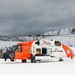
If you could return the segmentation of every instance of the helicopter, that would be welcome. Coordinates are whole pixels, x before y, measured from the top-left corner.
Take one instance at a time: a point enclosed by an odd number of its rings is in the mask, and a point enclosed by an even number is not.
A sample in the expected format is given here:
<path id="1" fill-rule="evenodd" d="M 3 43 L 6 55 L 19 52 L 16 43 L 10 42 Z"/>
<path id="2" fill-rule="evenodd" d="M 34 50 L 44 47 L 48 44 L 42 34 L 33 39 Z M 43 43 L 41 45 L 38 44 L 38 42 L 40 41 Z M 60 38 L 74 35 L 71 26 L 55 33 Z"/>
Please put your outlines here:
<path id="1" fill-rule="evenodd" d="M 38 39 L 39 36 L 56 36 L 54 35 L 41 35 L 37 34 L 39 35 L 21 35 L 24 36 L 31 36 L 29 37 L 33 36 L 33 40 L 26 41 L 18 43 L 18 44 L 11 47 L 11 52 L 8 53 L 8 59 L 9 57 L 11 61 L 13 61 L 19 59 L 23 61 L 21 62 L 27 62 L 28 59 L 29 61 L 30 59 L 31 63 L 36 63 L 36 61 L 48 60 L 52 58 L 56 58 L 60 61 L 63 61 L 63 57 L 64 59 L 65 57 L 73 59 L 74 55 L 73 52 L 69 47 L 57 40 L 48 40 L 41 38 L 43 39 Z M 6 57 L 6 56 L 2 57 L 5 59 L 5 62 L 7 58 Z"/>

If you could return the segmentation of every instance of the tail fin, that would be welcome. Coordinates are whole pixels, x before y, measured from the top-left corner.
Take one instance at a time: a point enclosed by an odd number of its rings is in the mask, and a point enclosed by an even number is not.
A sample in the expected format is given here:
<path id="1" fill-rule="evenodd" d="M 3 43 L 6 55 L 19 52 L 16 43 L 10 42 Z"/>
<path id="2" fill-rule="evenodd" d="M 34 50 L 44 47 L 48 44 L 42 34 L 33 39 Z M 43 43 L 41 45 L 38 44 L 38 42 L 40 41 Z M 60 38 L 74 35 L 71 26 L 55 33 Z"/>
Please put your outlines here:
<path id="1" fill-rule="evenodd" d="M 74 57 L 74 53 L 73 52 L 70 48 L 63 44 L 62 45 L 62 46 L 65 52 L 67 57 L 69 57 L 73 58 Z"/>

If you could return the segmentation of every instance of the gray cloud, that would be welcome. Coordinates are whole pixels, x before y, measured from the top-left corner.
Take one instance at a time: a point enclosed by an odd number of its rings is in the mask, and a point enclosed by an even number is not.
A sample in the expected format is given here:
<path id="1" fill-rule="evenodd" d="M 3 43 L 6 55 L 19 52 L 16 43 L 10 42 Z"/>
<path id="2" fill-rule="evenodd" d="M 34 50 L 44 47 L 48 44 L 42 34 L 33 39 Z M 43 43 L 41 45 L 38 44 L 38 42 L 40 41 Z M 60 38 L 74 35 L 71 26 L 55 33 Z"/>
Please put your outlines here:
<path id="1" fill-rule="evenodd" d="M 75 27 L 75 0 L 0 0 L 0 34 L 3 35 L 15 35 L 19 34 L 17 35 L 26 34 L 41 33 L 42 33 L 46 31 L 50 30 L 50 28 L 55 28 L 70 27 Z"/>

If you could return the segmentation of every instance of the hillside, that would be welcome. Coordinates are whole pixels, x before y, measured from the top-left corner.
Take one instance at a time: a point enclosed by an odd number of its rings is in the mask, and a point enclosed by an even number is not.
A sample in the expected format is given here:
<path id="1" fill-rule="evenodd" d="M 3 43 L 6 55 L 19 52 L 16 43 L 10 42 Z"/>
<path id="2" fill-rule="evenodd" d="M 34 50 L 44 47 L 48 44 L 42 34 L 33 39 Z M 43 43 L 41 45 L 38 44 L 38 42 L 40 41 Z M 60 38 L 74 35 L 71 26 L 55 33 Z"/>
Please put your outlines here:
<path id="1" fill-rule="evenodd" d="M 45 39 L 51 40 L 51 39 L 60 41 L 65 44 L 68 45 L 69 47 L 75 47 L 75 28 L 72 27 L 71 28 L 62 28 L 62 29 L 51 29 L 49 31 L 44 33 L 44 35 L 54 35 L 54 36 L 49 36 L 48 37 L 46 36 Z M 27 40 L 30 40 L 33 39 L 33 37 L 26 37 L 26 36 L 25 37 L 23 36 L 22 37 L 2 37 L 2 36 L 0 37 L 0 48 L 2 46 L 2 47 L 5 46 L 2 43 L 4 43 L 5 44 L 6 42 L 9 42 L 9 43 L 11 42 L 14 43 L 15 40 L 17 42 L 27 41 Z M 4 41 L 4 42 L 1 41 Z M 7 41 L 5 42 L 5 41 Z M 9 42 L 9 41 L 11 41 Z M 3 46 L 2 45 L 3 45 Z"/>
<path id="2" fill-rule="evenodd" d="M 75 28 L 71 27 L 72 28 L 68 28 L 56 29 L 51 29 L 47 32 L 43 34 L 47 35 L 57 35 L 62 34 L 66 34 L 70 35 L 71 34 L 75 34 Z"/>
<path id="3" fill-rule="evenodd" d="M 51 29 L 47 32 L 43 34 L 46 35 L 55 35 L 53 36 L 45 37 L 45 39 L 47 39 L 51 40 L 51 39 L 60 41 L 65 44 L 69 46 L 69 47 L 73 47 L 71 46 L 75 47 L 75 28 L 70 27 L 72 28 L 68 28 L 58 29 Z"/>

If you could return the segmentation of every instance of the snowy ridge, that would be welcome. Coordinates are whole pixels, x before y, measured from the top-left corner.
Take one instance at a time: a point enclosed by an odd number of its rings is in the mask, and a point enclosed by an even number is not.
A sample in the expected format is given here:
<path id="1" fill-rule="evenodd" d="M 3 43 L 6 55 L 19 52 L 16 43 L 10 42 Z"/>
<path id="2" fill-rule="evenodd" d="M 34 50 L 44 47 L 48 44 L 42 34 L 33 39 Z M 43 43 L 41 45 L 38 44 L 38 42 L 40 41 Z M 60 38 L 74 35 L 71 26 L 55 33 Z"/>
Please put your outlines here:
<path id="1" fill-rule="evenodd" d="M 57 36 L 53 36 L 45 37 L 45 39 L 49 40 L 54 39 L 52 40 L 57 40 L 70 47 L 75 47 L 75 35 L 59 35 Z"/>
<path id="2" fill-rule="evenodd" d="M 43 34 L 47 35 L 53 35 L 66 34 L 75 34 L 75 28 L 71 27 L 72 28 L 68 28 L 56 29 L 51 29 L 47 32 Z"/>
<path id="3" fill-rule="evenodd" d="M 53 36 L 45 37 L 45 39 L 49 40 L 54 39 L 52 40 L 57 40 L 61 42 L 70 47 L 75 47 L 75 28 L 72 27 L 70 28 L 56 29 L 50 29 L 49 32 L 44 33 L 44 35 L 55 35 Z M 17 37 L 17 38 L 17 40 L 14 39 L 16 39 L 15 37 L 7 38 L 9 37 L 2 37 L 0 38 L 2 41 L 0 41 L 0 48 L 7 46 L 8 47 L 18 43 L 18 42 L 22 42 L 24 39 L 24 41 L 33 39 L 33 37 Z M 9 41 L 11 40 L 13 39 L 15 40 L 15 41 Z M 3 41 L 4 39 L 6 41 Z"/>
<path id="4" fill-rule="evenodd" d="M 43 34 L 46 35 L 55 35 L 53 36 L 46 37 L 46 39 L 51 40 L 51 39 L 60 41 L 61 42 L 70 47 L 75 47 L 75 28 L 71 27 L 72 28 L 68 28 L 56 29 L 51 29 L 47 32 Z"/>

